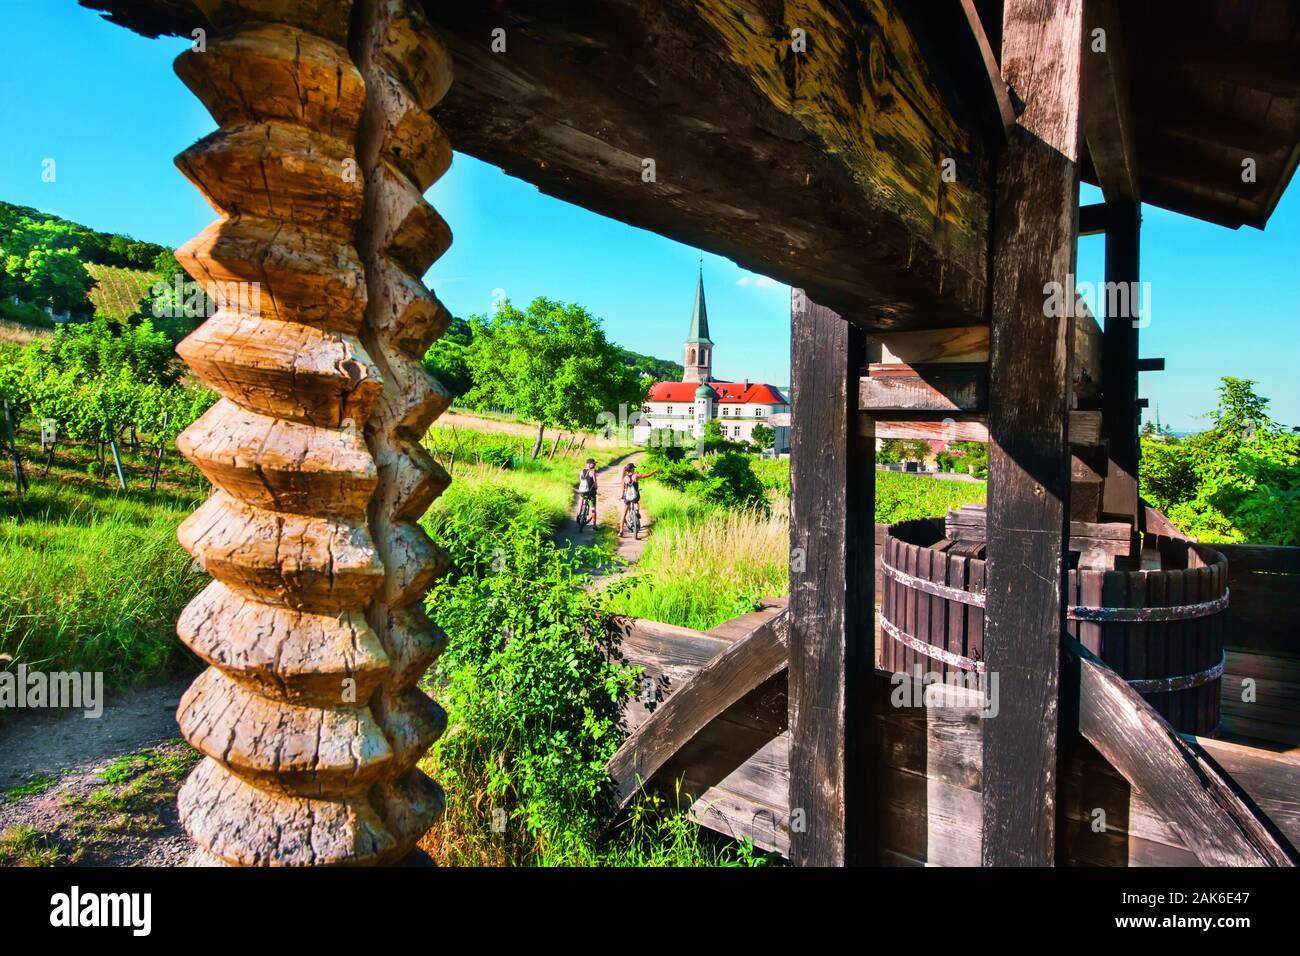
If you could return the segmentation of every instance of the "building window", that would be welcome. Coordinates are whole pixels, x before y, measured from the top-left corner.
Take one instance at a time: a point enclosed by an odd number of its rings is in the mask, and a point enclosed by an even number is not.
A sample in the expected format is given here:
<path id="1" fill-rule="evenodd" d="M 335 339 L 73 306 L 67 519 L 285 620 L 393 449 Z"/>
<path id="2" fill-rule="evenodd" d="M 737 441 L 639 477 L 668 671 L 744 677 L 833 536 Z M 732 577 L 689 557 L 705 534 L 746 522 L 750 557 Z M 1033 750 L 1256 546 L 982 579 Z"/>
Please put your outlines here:
<path id="1" fill-rule="evenodd" d="M 754 411 L 755 417 L 762 417 L 764 410 L 762 406 L 756 406 Z"/>
<path id="2" fill-rule="evenodd" d="M 667 406 L 666 409 L 666 414 L 668 415 L 672 415 L 673 411 L 673 410 L 672 406 Z"/>

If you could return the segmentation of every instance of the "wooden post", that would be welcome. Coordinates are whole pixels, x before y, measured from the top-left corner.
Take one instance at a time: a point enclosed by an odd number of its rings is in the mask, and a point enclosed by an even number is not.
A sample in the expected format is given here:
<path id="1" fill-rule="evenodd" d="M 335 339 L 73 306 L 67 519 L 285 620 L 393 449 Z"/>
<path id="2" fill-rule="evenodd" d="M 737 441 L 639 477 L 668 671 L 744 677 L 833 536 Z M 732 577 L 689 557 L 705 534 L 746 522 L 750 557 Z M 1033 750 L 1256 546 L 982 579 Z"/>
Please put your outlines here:
<path id="1" fill-rule="evenodd" d="M 16 495 L 20 495 L 28 489 L 28 483 L 22 466 L 21 459 L 16 443 L 16 433 L 11 408 L 7 398 L 3 403 L 3 408 L 7 437 L 7 441 L 11 455 Z"/>
<path id="2" fill-rule="evenodd" d="M 182 641 L 210 665 L 183 696 L 177 720 L 186 739 L 205 756 L 178 793 L 180 817 L 204 864 L 321 865 L 394 862 L 408 853 L 442 809 L 443 793 L 414 765 L 441 731 L 446 717 L 416 686 L 443 646 L 443 637 L 423 613 L 422 600 L 444 559 L 415 522 L 448 481 L 418 442 L 448 396 L 424 371 L 419 359 L 450 318 L 419 279 L 450 242 L 450 232 L 421 194 L 450 164 L 451 148 L 428 112 L 451 83 L 450 57 L 411 0 L 361 0 L 350 23 L 351 3 L 314 0 L 211 0 L 201 5 L 213 25 L 205 52 L 187 51 L 176 62 L 177 73 L 211 111 L 220 128 L 178 157 L 178 165 L 223 215 L 176 254 L 188 273 L 206 281 L 245 285 L 177 348 L 183 359 L 222 399 L 177 439 L 177 449 L 213 482 L 217 491 L 177 531 L 181 543 L 215 579 L 183 612 L 177 628 Z"/>
<path id="3" fill-rule="evenodd" d="M 866 356 L 865 333 L 829 309 L 808 302 L 800 290 L 795 290 L 792 309 L 791 560 L 789 683 L 790 729 L 790 856 L 795 865 L 841 865 L 874 861 L 874 822 L 869 803 L 868 743 L 871 727 L 867 689 L 874 662 L 874 440 L 861 434 L 857 407 L 859 382 Z"/>
<path id="4" fill-rule="evenodd" d="M 1067 433 L 1072 328 L 1069 316 L 1047 308 L 1046 282 L 1061 284 L 1057 302 L 1074 303 L 1082 0 L 1006 0 L 1001 57 L 1006 78 L 1026 107 L 1011 135 L 998 171 L 993 259 L 989 426 L 990 430 L 985 645 L 986 668 L 998 678 L 998 714 L 984 722 L 982 859 L 985 865 L 1049 865 L 1053 863 L 1060 643 L 1063 632 L 1070 466 Z"/>
<path id="5" fill-rule="evenodd" d="M 1109 516 L 1136 520 L 1138 508 L 1137 478 L 1140 452 L 1138 399 L 1139 325 L 1139 305 L 1142 300 L 1139 282 L 1140 204 L 1136 202 L 1109 202 L 1105 235 L 1105 279 L 1108 289 L 1127 289 L 1128 293 L 1107 298 L 1102 344 L 1102 393 L 1103 433 L 1107 442 L 1109 460 L 1102 511 Z M 1112 310 L 1111 305 L 1126 302 L 1128 309 Z"/>

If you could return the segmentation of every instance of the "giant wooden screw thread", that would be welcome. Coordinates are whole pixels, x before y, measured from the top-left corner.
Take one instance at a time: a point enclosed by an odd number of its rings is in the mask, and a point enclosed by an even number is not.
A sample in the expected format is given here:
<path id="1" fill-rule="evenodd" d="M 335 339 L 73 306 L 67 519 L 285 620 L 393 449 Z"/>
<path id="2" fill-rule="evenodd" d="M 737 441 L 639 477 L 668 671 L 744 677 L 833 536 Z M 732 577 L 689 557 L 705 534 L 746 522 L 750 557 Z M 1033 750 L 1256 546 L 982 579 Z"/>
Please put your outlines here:
<path id="1" fill-rule="evenodd" d="M 184 360 L 222 399 L 178 439 L 178 449 L 216 485 L 213 496 L 181 525 L 178 538 L 215 579 L 184 611 L 177 627 L 182 641 L 211 666 L 184 695 L 177 715 L 184 736 L 205 755 L 178 795 L 182 822 L 200 848 L 194 862 L 242 865 L 319 865 L 393 862 L 407 854 L 442 810 L 442 792 L 414 765 L 442 730 L 445 715 L 416 685 L 444 642 L 423 612 L 421 599 L 446 562 L 415 521 L 448 482 L 417 439 L 446 405 L 446 394 L 424 372 L 419 360 L 448 317 L 418 278 L 451 242 L 448 229 L 419 196 L 450 162 L 450 147 L 426 112 L 450 84 L 450 60 L 417 11 L 401 0 L 365 0 L 353 40 L 362 68 L 347 53 L 350 4 L 327 0 L 196 0 L 217 31 L 204 52 L 188 51 L 177 60 L 176 71 L 217 120 L 220 129 L 177 157 L 178 164 L 222 216 L 176 253 L 190 274 L 227 289 L 219 310 L 177 348 Z"/>

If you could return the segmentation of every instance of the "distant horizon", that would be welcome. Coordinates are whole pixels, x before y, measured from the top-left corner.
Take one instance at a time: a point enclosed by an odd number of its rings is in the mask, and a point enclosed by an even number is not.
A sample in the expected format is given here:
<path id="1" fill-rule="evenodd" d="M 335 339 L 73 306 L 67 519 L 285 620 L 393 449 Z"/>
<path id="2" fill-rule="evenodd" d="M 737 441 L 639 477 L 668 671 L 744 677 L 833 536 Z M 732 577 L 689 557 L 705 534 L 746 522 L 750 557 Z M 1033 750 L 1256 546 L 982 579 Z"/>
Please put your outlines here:
<path id="1" fill-rule="evenodd" d="M 430 268 L 426 280 L 453 315 L 489 314 L 502 292 L 520 307 L 539 295 L 582 306 L 601 319 L 608 339 L 633 352 L 681 363 L 698 266 L 702 260 L 719 376 L 790 386 L 789 286 L 743 269 L 730 260 L 546 196 L 530 184 L 459 152 L 450 169 L 426 194 L 456 236 L 448 252 Z M 52 6 L 0 4 L 0 124 L 10 135 L 0 158 L 0 198 L 102 229 L 176 248 L 210 224 L 215 213 L 171 162 L 175 155 L 216 128 L 209 114 L 173 73 L 170 61 L 189 44 L 181 38 L 144 39 L 74 4 Z M 1158 405 L 1163 422 L 1180 431 L 1202 430 L 1223 375 L 1255 380 L 1273 418 L 1289 427 L 1300 423 L 1300 234 L 1300 190 L 1293 181 L 1264 232 L 1247 227 L 1234 231 L 1144 205 L 1141 279 L 1152 287 L 1150 326 L 1142 329 L 1142 357 L 1164 357 L 1167 371 L 1141 374 L 1140 393 L 1149 403 L 1142 420 L 1151 420 Z M 1097 283 L 1104 278 L 1103 238 L 1080 239 L 1077 281 Z M 57 160 L 56 182 L 41 181 L 42 161 Z M 1084 185 L 1080 201 L 1097 202 L 1100 192 Z M 39 95 L 31 95 L 33 77 L 39 77 Z M 111 88 L 112 109 L 105 108 L 104 94 Z"/>

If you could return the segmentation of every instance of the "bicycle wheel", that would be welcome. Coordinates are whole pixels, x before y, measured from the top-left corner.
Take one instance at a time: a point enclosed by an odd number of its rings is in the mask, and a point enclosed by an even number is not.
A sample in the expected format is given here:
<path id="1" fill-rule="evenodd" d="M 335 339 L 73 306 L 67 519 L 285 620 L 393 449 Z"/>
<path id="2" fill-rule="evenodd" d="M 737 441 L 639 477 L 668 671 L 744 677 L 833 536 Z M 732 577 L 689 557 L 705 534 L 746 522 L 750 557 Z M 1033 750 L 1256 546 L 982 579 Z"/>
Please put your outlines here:
<path id="1" fill-rule="evenodd" d="M 639 505 L 635 505 L 629 510 L 634 540 L 639 539 L 640 521 Z"/>
<path id="2" fill-rule="evenodd" d="M 589 501 L 584 497 L 580 506 L 577 518 L 577 526 L 579 533 L 583 530 L 589 519 Z"/>

